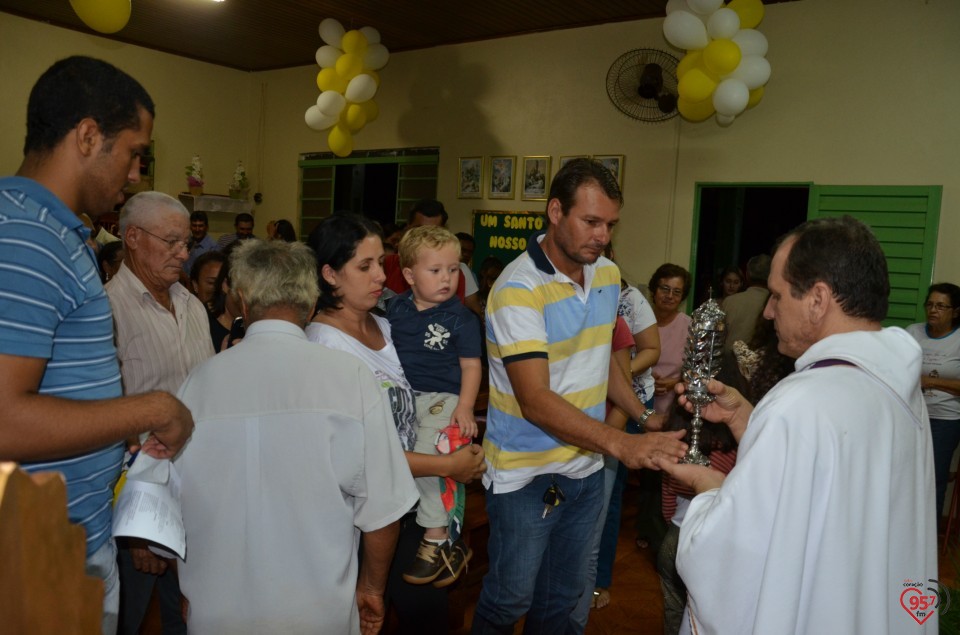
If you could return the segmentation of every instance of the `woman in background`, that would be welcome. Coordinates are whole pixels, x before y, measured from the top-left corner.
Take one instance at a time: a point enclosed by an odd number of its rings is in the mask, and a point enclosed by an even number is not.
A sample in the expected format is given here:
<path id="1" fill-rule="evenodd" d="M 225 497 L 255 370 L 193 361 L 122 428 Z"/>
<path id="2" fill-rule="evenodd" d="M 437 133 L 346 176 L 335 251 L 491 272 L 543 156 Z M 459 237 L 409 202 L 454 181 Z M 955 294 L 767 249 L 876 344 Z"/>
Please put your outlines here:
<path id="1" fill-rule="evenodd" d="M 960 324 L 960 287 L 950 283 L 937 283 L 929 288 L 925 304 L 927 322 L 910 325 L 907 330 L 921 346 L 923 353 L 921 384 L 928 411 L 933 444 L 936 498 L 936 512 L 939 519 L 942 514 L 946 487 L 953 455 L 960 441 L 960 333 L 957 328 Z"/>
<path id="2" fill-rule="evenodd" d="M 297 238 L 295 230 L 291 222 L 285 219 L 280 219 L 275 222 L 274 227 L 274 234 L 272 239 L 277 240 L 281 240 L 287 242 L 296 242 Z"/>
<path id="3" fill-rule="evenodd" d="M 123 243 L 120 241 L 114 241 L 102 245 L 97 253 L 97 259 L 100 269 L 100 275 L 102 283 L 105 284 L 117 273 L 123 260 L 124 256 Z"/>
<path id="4" fill-rule="evenodd" d="M 718 289 L 714 291 L 718 303 L 729 296 L 741 292 L 745 287 L 745 280 L 740 268 L 735 265 L 729 265 L 720 273 Z"/>
<path id="5" fill-rule="evenodd" d="M 660 355 L 657 363 L 653 366 L 654 388 L 654 408 L 657 413 L 670 416 L 675 402 L 674 386 L 679 383 L 685 344 L 691 319 L 679 309 L 690 291 L 691 277 L 687 270 L 675 264 L 667 263 L 660 266 L 650 278 L 649 289 L 653 299 L 653 309 L 658 325 L 660 340 Z"/>
<path id="6" fill-rule="evenodd" d="M 226 260 L 226 256 L 221 252 L 213 250 L 202 254 L 193 263 L 190 273 L 191 290 L 209 311 L 211 307 L 211 303 L 217 291 L 217 282 L 220 271 Z"/>
<path id="7" fill-rule="evenodd" d="M 223 261 L 215 282 L 213 295 L 208 304 L 208 313 L 211 336 L 214 348 L 217 353 L 233 344 L 230 337 L 235 320 L 240 319 L 242 325 L 241 308 L 238 298 L 230 292 L 229 263 L 230 254 L 241 241 L 236 241 L 220 252 L 223 256 Z"/>

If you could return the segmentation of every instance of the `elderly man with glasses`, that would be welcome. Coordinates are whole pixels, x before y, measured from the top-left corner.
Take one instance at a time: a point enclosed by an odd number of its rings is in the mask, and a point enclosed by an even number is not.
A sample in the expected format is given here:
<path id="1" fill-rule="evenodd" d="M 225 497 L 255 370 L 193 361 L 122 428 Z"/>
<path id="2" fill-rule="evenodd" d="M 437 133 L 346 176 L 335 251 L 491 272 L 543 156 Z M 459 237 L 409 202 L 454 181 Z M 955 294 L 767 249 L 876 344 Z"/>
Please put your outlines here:
<path id="1" fill-rule="evenodd" d="M 179 201 L 163 193 L 150 191 L 137 194 L 126 203 L 120 214 L 120 230 L 126 254 L 119 271 L 105 287 L 114 315 L 116 342 L 125 396 L 160 390 L 175 393 L 193 367 L 214 355 L 206 312 L 201 302 L 178 281 L 186 257 L 190 235 L 189 213 Z M 120 546 L 121 603 L 120 612 L 120 633 L 134 633 L 138 631 L 156 581 L 165 633 L 186 632 L 180 609 L 180 594 L 175 572 L 167 561 L 153 555 L 142 542 L 128 541 Z"/>

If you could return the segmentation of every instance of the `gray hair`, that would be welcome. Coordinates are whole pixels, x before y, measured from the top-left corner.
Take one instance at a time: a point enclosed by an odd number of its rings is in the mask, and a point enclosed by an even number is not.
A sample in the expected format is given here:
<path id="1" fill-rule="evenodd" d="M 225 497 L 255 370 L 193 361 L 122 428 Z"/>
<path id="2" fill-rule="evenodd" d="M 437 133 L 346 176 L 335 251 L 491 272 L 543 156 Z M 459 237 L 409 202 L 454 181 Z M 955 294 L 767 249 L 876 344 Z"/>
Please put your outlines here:
<path id="1" fill-rule="evenodd" d="M 262 319 L 267 309 L 279 307 L 296 309 L 302 313 L 302 323 L 306 322 L 313 313 L 319 293 L 316 257 L 310 248 L 299 242 L 249 240 L 241 242 L 232 252 L 229 262 L 231 292 L 241 294 L 246 305 L 250 323 Z"/>
<path id="2" fill-rule="evenodd" d="M 190 215 L 188 211 L 180 201 L 162 192 L 154 191 L 144 191 L 136 194 L 125 203 L 119 215 L 119 229 L 121 237 L 125 236 L 126 230 L 130 225 L 139 226 L 149 223 L 150 219 L 156 215 L 161 208 L 171 211 L 178 212 L 189 221 Z"/>

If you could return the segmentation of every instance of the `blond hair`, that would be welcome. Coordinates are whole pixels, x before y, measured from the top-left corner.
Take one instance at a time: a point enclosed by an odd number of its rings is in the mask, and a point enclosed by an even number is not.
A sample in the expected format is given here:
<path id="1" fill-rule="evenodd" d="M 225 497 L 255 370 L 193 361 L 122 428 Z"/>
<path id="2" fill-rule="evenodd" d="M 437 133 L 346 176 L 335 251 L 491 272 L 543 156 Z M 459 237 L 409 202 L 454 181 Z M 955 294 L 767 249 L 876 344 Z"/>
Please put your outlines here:
<path id="1" fill-rule="evenodd" d="M 459 259 L 460 249 L 460 241 L 451 231 L 439 226 L 418 226 L 406 232 L 398 245 L 400 264 L 402 268 L 409 268 L 416 264 L 420 252 L 424 249 L 438 250 L 447 245 L 454 246 Z"/>

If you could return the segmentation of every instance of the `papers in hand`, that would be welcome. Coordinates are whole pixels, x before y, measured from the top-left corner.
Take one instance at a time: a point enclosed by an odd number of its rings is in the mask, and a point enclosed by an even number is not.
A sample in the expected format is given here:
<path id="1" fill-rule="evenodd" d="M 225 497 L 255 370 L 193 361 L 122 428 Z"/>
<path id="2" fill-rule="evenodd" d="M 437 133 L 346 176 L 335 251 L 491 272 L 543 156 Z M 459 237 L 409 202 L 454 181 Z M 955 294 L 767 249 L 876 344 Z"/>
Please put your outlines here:
<path id="1" fill-rule="evenodd" d="M 185 532 L 183 524 L 180 500 L 180 477 L 171 461 L 164 459 L 156 459 L 142 452 L 136 457 L 126 475 L 126 481 L 114 507 L 113 536 L 141 538 L 158 544 L 162 549 L 151 546 L 151 550 L 161 556 L 185 558 Z"/>

